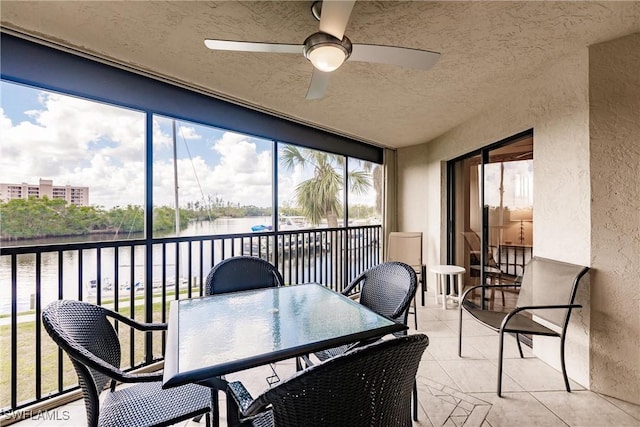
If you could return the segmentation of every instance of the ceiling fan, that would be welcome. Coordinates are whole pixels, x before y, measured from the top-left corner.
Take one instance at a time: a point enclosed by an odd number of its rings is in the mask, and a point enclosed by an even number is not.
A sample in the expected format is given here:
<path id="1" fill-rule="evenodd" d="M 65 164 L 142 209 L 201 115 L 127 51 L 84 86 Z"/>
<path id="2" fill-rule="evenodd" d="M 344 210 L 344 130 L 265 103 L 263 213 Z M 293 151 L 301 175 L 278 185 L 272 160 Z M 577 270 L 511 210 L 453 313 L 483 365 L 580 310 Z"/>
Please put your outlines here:
<path id="1" fill-rule="evenodd" d="M 312 5 L 311 10 L 315 18 L 319 20 L 319 31 L 309 36 L 302 45 L 205 39 L 204 43 L 209 49 L 216 50 L 250 52 L 303 54 L 314 66 L 312 77 L 305 99 L 320 99 L 328 86 L 330 73 L 336 70 L 347 60 L 375 63 L 381 63 L 417 69 L 426 70 L 432 67 L 437 61 L 440 55 L 436 52 L 402 47 L 353 43 L 344 35 L 355 1 L 344 1 L 327 0 L 315 1 Z"/>

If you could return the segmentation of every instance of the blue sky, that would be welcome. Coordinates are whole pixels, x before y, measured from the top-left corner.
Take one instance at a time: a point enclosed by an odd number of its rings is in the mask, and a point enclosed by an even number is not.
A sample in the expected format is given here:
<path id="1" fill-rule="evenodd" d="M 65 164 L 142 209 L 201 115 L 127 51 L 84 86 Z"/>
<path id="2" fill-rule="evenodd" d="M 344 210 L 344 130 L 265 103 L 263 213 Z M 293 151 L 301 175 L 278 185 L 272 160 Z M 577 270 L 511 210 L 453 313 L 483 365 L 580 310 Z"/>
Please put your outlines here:
<path id="1" fill-rule="evenodd" d="M 15 84 L 9 84 L 3 81 L 0 81 L 0 95 L 2 99 L 1 105 L 7 116 L 12 118 L 16 121 L 28 120 L 28 116 L 24 114 L 25 111 L 32 110 L 38 107 L 38 91 L 28 89 L 23 86 Z"/>
<path id="2" fill-rule="evenodd" d="M 89 186 L 90 204 L 108 208 L 115 206 L 142 205 L 144 198 L 144 158 L 145 116 L 141 112 L 35 89 L 2 81 L 0 85 L 0 182 L 37 184 L 39 179 L 52 179 L 55 185 Z M 270 141 L 186 122 L 178 122 L 177 142 L 178 156 L 178 181 L 180 204 L 219 197 L 234 204 L 264 206 L 271 206 L 272 200 L 271 170 L 272 166 Z M 154 204 L 174 206 L 174 198 L 172 121 L 157 115 L 154 119 Z M 294 187 L 311 174 L 299 167 L 292 171 L 280 170 L 279 197 L 280 203 L 294 205 Z M 358 198 L 360 203 L 373 204 L 374 193 L 367 197 Z"/>

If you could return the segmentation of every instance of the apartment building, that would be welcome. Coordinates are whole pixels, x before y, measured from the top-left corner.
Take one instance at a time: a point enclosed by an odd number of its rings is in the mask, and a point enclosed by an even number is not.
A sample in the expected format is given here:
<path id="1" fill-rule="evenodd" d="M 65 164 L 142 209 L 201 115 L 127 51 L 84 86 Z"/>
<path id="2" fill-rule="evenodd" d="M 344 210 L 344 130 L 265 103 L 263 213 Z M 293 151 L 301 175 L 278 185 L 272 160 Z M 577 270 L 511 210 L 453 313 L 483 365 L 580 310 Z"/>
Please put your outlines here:
<path id="1" fill-rule="evenodd" d="M 41 198 L 46 196 L 50 199 L 63 199 L 69 204 L 80 206 L 89 206 L 89 187 L 79 187 L 67 185 L 63 186 L 54 186 L 52 180 L 40 179 L 38 184 L 33 184 L 23 183 L 19 184 L 11 183 L 0 183 L 0 199 L 4 202 L 14 199 L 27 199 L 31 197 Z"/>

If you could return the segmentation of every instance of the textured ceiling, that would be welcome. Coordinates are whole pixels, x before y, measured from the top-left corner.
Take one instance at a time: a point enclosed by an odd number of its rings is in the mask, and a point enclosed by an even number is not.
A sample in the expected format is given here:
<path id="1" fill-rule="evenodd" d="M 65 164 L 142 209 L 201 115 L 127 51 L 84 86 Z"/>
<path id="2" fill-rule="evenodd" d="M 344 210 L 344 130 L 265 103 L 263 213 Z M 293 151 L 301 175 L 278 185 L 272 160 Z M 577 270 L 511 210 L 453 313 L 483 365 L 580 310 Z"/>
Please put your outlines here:
<path id="1" fill-rule="evenodd" d="M 263 53 L 214 52 L 204 48 L 203 39 L 208 38 L 300 44 L 319 27 L 310 10 L 311 2 L 273 1 L 250 2 L 158 1 L 3 1 L 0 10 L 2 27 L 63 45 L 164 77 L 260 109 L 382 146 L 399 147 L 427 142 L 498 102 L 508 89 L 565 55 L 586 48 L 590 45 L 640 31 L 640 2 L 381 2 L 357 1 L 345 33 L 353 43 L 384 44 L 437 51 L 443 55 L 430 71 L 420 71 L 379 64 L 348 62 L 333 74 L 324 98 L 312 101 L 304 99 L 313 67 L 302 55 Z"/>

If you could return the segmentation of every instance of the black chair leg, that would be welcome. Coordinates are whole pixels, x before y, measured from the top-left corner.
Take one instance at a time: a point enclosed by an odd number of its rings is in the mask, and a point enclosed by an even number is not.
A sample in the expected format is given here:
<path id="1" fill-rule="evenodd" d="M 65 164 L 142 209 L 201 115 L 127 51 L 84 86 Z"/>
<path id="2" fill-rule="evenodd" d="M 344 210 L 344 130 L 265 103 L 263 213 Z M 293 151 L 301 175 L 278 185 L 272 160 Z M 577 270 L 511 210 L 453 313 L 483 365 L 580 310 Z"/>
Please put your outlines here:
<path id="1" fill-rule="evenodd" d="M 560 353 L 562 372 L 567 392 L 571 392 L 569 381 L 566 370 L 565 360 L 564 341 L 564 335 L 561 339 L 560 349 Z"/>
<path id="2" fill-rule="evenodd" d="M 212 402 L 212 418 L 211 423 L 213 427 L 219 427 L 220 422 L 219 420 L 220 416 L 219 405 L 218 394 L 218 390 L 212 389 L 211 388 Z M 207 426 L 209 425 L 208 423 Z"/>
<path id="3" fill-rule="evenodd" d="M 463 311 L 461 307 L 459 309 L 459 327 L 458 346 L 458 356 L 461 357 L 462 343 L 462 321 Z"/>
<path id="4" fill-rule="evenodd" d="M 524 357 L 518 333 L 516 333 L 515 336 L 517 344 L 519 351 L 520 357 L 523 358 L 525 358 Z"/>
<path id="5" fill-rule="evenodd" d="M 227 415 L 226 413 L 227 421 L 227 427 L 238 427 L 242 425 L 240 421 L 239 410 L 238 406 L 236 402 L 232 396 L 228 392 L 226 400 L 226 405 Z"/>
<path id="6" fill-rule="evenodd" d="M 427 291 L 426 274 L 426 265 L 422 265 L 421 268 L 421 274 L 420 272 L 421 278 L 420 280 L 421 284 L 421 305 L 425 307 L 425 295 Z"/>
<path id="7" fill-rule="evenodd" d="M 502 397 L 502 381 L 503 359 L 503 354 L 504 334 L 502 329 L 499 334 L 499 347 L 498 368 L 497 391 L 498 397 Z"/>
<path id="8" fill-rule="evenodd" d="M 419 329 L 418 328 L 417 317 L 417 306 L 416 299 L 415 296 L 413 300 L 414 320 L 415 330 Z"/>
<path id="9" fill-rule="evenodd" d="M 418 421 L 418 401 L 417 386 L 417 382 L 414 378 L 413 391 L 413 417 L 414 421 Z"/>

